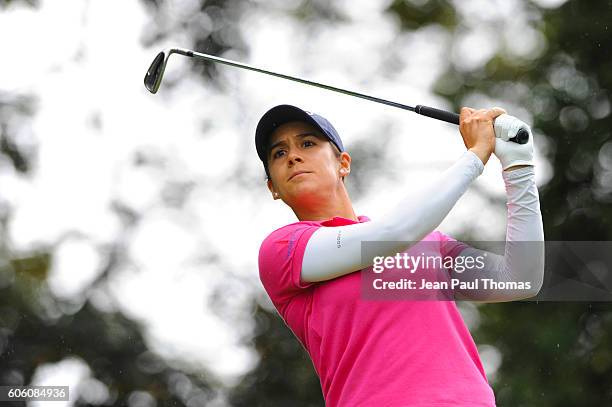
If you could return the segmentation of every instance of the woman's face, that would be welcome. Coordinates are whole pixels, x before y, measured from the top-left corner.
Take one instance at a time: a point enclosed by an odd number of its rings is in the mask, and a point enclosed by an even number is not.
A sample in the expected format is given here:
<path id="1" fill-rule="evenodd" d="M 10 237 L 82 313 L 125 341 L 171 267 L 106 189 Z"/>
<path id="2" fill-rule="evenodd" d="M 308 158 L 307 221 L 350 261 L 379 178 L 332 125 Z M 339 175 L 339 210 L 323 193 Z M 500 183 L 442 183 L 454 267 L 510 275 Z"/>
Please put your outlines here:
<path id="1" fill-rule="evenodd" d="M 328 198 L 331 191 L 339 186 L 338 183 L 343 186 L 342 177 L 347 174 L 350 166 L 350 157 L 347 153 L 343 153 L 338 158 L 330 141 L 313 126 L 304 122 L 289 122 L 278 127 L 270 137 L 270 146 L 268 158 L 269 177 L 268 186 L 272 193 L 279 194 L 274 198 L 280 198 L 292 207 L 296 204 L 300 205 L 319 202 L 323 199 Z"/>

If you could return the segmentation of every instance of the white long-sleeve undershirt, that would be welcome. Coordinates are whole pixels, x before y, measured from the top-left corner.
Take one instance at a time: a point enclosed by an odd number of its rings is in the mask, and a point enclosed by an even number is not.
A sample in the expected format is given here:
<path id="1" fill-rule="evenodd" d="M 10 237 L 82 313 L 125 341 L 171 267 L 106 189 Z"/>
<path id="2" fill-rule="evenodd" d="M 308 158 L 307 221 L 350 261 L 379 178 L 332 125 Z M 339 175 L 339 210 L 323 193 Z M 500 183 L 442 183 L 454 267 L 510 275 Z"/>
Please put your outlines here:
<path id="1" fill-rule="evenodd" d="M 301 279 L 307 282 L 319 282 L 335 278 L 371 266 L 371 262 L 362 262 L 361 241 L 374 241 L 397 242 L 397 246 L 384 244 L 377 256 L 390 256 L 406 250 L 429 234 L 440 224 L 469 186 L 484 170 L 483 162 L 471 151 L 467 151 L 454 164 L 426 186 L 405 196 L 394 209 L 379 219 L 363 223 L 334 227 L 321 227 L 314 232 L 307 243 L 302 264 Z M 543 241 L 543 231 L 537 189 L 535 185 L 533 167 L 526 167 L 518 170 L 503 172 L 508 198 L 507 242 Z M 529 273 L 530 281 L 534 281 L 533 275 L 543 275 L 543 248 L 535 253 L 536 260 L 525 267 L 512 245 L 506 244 L 505 256 L 487 253 L 484 270 L 467 270 L 460 274 L 454 273 L 454 277 L 461 279 L 471 279 L 477 271 L 479 278 L 491 278 L 497 281 L 517 281 Z M 506 301 L 535 295 L 540 288 L 536 284 L 531 291 L 498 291 L 485 293 L 470 291 L 459 292 L 460 298 L 482 301 Z M 484 252 L 470 247 L 461 252 L 460 256 L 481 256 Z M 534 279 L 541 285 L 542 278 Z M 521 253 L 525 253 L 522 245 Z"/>
<path id="2" fill-rule="evenodd" d="M 362 263 L 361 248 L 361 241 L 375 241 L 398 242 L 398 246 L 385 245 L 386 253 L 380 253 L 381 256 L 394 254 L 408 249 L 405 242 L 418 242 L 437 227 L 468 188 L 472 181 L 482 173 L 484 166 L 481 160 L 472 151 L 466 151 L 455 163 L 426 186 L 405 196 L 394 209 L 379 219 L 352 225 L 333 227 L 321 227 L 314 232 L 307 243 L 303 260 L 301 276 L 303 281 L 310 282 L 325 281 L 371 266 L 371 263 Z"/>
<path id="3" fill-rule="evenodd" d="M 463 250 L 459 256 L 473 257 L 484 256 L 484 269 L 468 268 L 462 273 L 452 272 L 452 277 L 464 281 L 473 281 L 477 279 L 488 278 L 498 282 L 528 282 L 532 288 L 527 290 L 512 289 L 478 290 L 455 290 L 455 298 L 489 302 L 500 302 L 528 298 L 536 295 L 542 286 L 544 274 L 544 261 L 545 255 L 543 225 L 540 209 L 538 192 L 535 182 L 534 166 L 529 166 L 512 171 L 503 171 L 502 175 L 505 183 L 507 199 L 507 220 L 505 252 L 504 256 L 469 247 Z"/>

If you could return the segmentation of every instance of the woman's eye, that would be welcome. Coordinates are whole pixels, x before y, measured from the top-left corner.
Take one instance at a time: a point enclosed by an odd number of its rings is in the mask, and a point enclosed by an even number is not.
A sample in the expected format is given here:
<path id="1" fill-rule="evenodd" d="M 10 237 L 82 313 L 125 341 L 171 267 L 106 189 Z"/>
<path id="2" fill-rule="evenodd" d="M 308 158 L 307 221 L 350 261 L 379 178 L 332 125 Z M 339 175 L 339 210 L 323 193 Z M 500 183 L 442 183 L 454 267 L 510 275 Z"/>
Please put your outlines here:
<path id="1" fill-rule="evenodd" d="M 310 146 L 315 144 L 315 143 L 309 140 L 307 140 L 303 142 L 304 146 Z"/>

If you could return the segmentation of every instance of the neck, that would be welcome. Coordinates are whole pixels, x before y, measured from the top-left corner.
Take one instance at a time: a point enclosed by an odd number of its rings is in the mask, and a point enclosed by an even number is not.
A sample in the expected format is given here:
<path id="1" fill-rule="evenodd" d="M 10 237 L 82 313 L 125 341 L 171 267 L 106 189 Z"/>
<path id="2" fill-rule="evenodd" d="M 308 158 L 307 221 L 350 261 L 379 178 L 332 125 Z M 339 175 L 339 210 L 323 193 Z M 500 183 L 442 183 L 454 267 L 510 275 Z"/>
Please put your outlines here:
<path id="1" fill-rule="evenodd" d="M 294 205 L 292 208 L 296 216 L 300 221 L 311 220 L 316 221 L 329 219 L 335 217 L 341 217 L 357 221 L 359 220 L 354 211 L 346 189 L 342 186 L 335 194 L 325 196 L 320 199 L 313 200 L 308 202 L 304 202 L 300 205 Z"/>

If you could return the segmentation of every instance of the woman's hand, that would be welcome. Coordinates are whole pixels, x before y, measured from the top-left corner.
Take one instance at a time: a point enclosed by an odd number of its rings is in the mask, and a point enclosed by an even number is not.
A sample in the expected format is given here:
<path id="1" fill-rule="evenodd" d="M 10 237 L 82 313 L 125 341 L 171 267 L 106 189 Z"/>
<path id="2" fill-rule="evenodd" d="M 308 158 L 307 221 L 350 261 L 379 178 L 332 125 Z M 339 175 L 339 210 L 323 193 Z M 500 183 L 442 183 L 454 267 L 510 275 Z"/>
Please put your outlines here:
<path id="1" fill-rule="evenodd" d="M 463 107 L 460 112 L 460 132 L 462 136 L 464 144 L 468 150 L 473 151 L 481 160 L 485 165 L 495 149 L 496 139 L 493 124 L 495 118 L 500 115 L 506 113 L 505 110 L 496 107 L 488 110 L 484 109 L 477 110 L 467 107 Z"/>
<path id="2" fill-rule="evenodd" d="M 505 115 L 495 120 L 494 126 L 497 136 L 494 153 L 500 161 L 504 171 L 510 171 L 525 167 L 534 165 L 534 144 L 532 131 L 528 125 L 515 117 Z M 507 140 L 511 137 L 514 136 L 519 128 L 523 128 L 527 130 L 529 134 L 529 138 L 526 144 L 518 144 Z"/>

